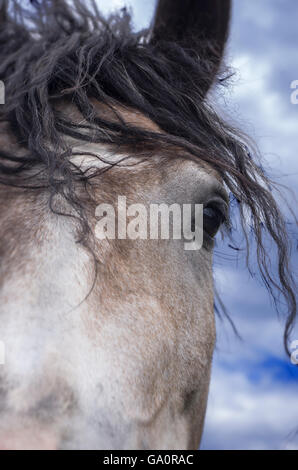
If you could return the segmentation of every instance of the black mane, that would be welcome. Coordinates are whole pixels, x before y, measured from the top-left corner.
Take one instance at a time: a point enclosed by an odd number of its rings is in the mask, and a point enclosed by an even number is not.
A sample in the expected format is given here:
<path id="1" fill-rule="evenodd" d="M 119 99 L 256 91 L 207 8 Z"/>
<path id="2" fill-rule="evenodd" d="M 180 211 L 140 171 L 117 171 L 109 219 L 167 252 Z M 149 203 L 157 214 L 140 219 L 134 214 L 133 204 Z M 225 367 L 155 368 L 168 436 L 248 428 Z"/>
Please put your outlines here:
<path id="1" fill-rule="evenodd" d="M 54 199 L 57 194 L 62 195 L 72 207 L 82 223 L 82 240 L 88 232 L 88 221 L 79 194 L 78 186 L 88 185 L 88 179 L 99 175 L 84 173 L 70 161 L 71 146 L 66 144 L 65 135 L 84 140 L 128 148 L 144 157 L 156 150 L 169 154 L 174 146 L 192 158 L 207 162 L 220 173 L 237 202 L 244 230 L 249 212 L 251 220 L 249 229 L 256 241 L 258 263 L 262 279 L 275 300 L 282 294 L 288 305 L 285 338 L 286 347 L 296 314 L 296 303 L 289 263 L 290 246 L 284 219 L 271 193 L 272 183 L 268 178 L 241 133 L 232 128 L 217 115 L 202 92 L 210 81 L 210 74 L 214 67 L 207 53 L 214 45 L 207 42 L 200 44 L 198 56 L 195 40 L 191 50 L 173 42 L 150 42 L 150 31 L 132 32 L 130 15 L 125 10 L 106 19 L 93 7 L 87 7 L 79 0 L 74 0 L 72 8 L 63 0 L 34 1 L 26 10 L 18 1 L 10 1 L 5 20 L 0 26 L 0 78 L 6 86 L 6 103 L 0 107 L 0 120 L 8 124 L 11 133 L 24 153 L 16 157 L 12 152 L 0 149 L 0 182 L 6 185 L 44 189 L 49 191 L 50 206 L 54 210 Z M 91 98 L 112 108 L 118 104 L 140 111 L 160 127 L 161 133 L 147 131 L 119 120 L 109 120 L 93 109 Z M 74 104 L 89 123 L 84 127 L 62 116 L 55 105 L 63 99 Z M 278 255 L 278 272 L 274 273 L 270 267 L 271 254 L 266 249 L 266 237 L 273 241 Z M 223 80 L 218 78 L 216 83 L 221 84 Z M 247 236 L 247 249 L 250 242 Z"/>

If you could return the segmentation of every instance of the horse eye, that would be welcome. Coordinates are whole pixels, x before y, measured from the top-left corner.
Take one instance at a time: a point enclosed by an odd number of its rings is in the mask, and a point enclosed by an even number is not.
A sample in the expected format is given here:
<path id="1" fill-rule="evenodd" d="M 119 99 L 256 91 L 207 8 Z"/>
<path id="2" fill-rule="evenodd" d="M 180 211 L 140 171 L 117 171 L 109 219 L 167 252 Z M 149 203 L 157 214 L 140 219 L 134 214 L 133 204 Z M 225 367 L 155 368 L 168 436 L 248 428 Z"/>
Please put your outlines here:
<path id="1" fill-rule="evenodd" d="M 225 220 L 225 216 L 222 211 L 218 208 L 213 206 L 205 206 L 203 212 L 203 226 L 204 232 L 208 234 L 210 237 L 214 237 L 219 229 L 221 225 L 224 221 Z"/>

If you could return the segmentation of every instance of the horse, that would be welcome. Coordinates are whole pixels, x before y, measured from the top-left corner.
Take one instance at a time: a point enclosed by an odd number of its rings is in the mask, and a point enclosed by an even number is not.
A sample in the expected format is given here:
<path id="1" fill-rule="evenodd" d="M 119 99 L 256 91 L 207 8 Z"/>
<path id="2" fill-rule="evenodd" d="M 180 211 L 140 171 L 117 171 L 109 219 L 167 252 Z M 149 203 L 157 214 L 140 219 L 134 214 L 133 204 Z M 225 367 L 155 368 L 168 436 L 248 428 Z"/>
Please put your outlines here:
<path id="1" fill-rule="evenodd" d="M 133 29 L 130 13 L 125 9 L 104 18 L 95 2 L 55 0 L 24 2 L 2 0 L 0 20 L 0 80 L 5 84 L 5 104 L 0 105 L 0 257 L 0 339 L 5 348 L 5 362 L 0 367 L 0 449 L 198 449 L 202 435 L 215 339 L 215 290 L 212 271 L 213 254 L 216 234 L 232 235 L 234 217 L 238 217 L 248 248 L 255 243 L 260 275 L 278 305 L 280 295 L 287 306 L 284 338 L 286 348 L 296 314 L 296 304 L 289 258 L 290 246 L 285 219 L 275 199 L 274 184 L 267 175 L 248 139 L 219 115 L 211 104 L 210 91 L 226 83 L 230 73 L 223 62 L 229 27 L 231 4 L 230 0 L 159 0 L 150 28 L 137 32 Z M 184 250 L 184 239 L 98 238 L 95 234 L 98 221 L 97 207 L 101 204 L 117 205 L 118 196 L 125 197 L 128 204 L 141 204 L 147 209 L 152 204 L 200 204 L 203 208 L 203 243 L 199 250 Z M 277 269 L 270 261 L 275 251 L 278 259 Z"/>

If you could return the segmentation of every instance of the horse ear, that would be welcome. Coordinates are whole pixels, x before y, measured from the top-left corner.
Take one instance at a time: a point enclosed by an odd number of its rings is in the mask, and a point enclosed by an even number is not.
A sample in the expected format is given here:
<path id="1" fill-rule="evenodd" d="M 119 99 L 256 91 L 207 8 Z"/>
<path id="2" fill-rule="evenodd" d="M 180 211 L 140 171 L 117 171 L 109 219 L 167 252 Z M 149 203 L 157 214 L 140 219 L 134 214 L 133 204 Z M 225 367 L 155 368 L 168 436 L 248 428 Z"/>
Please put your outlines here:
<path id="1" fill-rule="evenodd" d="M 228 35 L 231 6 L 231 0 L 158 0 L 152 28 L 151 42 L 156 43 L 160 41 L 175 41 L 186 47 L 193 48 L 196 44 L 196 51 L 200 57 L 205 58 L 212 64 L 210 74 L 210 81 L 204 93 L 206 93 L 212 84 L 217 73 L 220 65 Z"/>

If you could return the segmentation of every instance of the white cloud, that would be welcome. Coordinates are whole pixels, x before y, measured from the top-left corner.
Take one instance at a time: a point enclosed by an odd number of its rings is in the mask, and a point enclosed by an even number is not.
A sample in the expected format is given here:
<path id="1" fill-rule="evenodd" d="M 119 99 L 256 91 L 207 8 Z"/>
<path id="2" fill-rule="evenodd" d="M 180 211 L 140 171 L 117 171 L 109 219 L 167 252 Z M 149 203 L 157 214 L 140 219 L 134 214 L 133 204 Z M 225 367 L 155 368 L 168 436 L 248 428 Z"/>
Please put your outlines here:
<path id="1" fill-rule="evenodd" d="M 298 398 L 297 385 L 293 386 L 278 384 L 271 380 L 264 370 L 264 378 L 261 383 L 253 383 L 249 381 L 244 372 L 224 370 L 215 365 L 210 390 L 205 429 L 201 448 L 236 449 L 298 449 L 298 436 L 294 434 L 298 428 Z"/>

